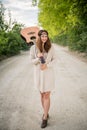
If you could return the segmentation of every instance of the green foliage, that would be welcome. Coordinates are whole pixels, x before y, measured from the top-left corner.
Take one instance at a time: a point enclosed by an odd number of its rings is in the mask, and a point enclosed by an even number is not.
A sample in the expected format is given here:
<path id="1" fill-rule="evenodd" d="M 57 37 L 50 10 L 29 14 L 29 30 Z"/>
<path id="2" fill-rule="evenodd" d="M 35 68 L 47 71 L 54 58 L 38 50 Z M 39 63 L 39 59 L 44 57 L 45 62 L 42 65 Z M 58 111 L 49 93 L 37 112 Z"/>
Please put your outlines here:
<path id="1" fill-rule="evenodd" d="M 32 5 L 35 6 L 37 5 L 37 0 L 32 0 Z"/>
<path id="2" fill-rule="evenodd" d="M 6 38 L 4 38 L 6 34 L 4 33 L 6 32 L 2 32 L 2 34 L 0 30 L 0 56 L 6 54 L 7 52 L 6 47 L 7 49 L 7 45 L 8 39 Z"/>
<path id="3" fill-rule="evenodd" d="M 70 49 L 77 50 L 81 52 L 86 52 L 87 54 L 87 26 L 83 26 L 79 25 L 81 26 L 76 26 L 71 30 L 72 31 L 68 33 L 70 33 L 69 37 L 69 41 L 68 46 L 69 44 Z"/>
<path id="4" fill-rule="evenodd" d="M 43 27 L 43 28 L 48 30 L 49 34 L 53 41 L 58 43 L 59 44 L 63 45 L 67 45 L 72 49 L 77 50 L 83 52 L 87 52 L 87 1 L 85 0 L 71 0 L 73 1 L 67 0 L 53 0 L 55 1 L 49 0 L 39 0 L 39 5 L 38 3 L 39 11 L 39 15 L 38 19 L 39 21 L 39 25 Z"/>
<path id="5" fill-rule="evenodd" d="M 4 21 L 4 13 L 5 9 L 1 1 L 0 2 L 0 31 L 3 30 L 4 30 L 4 24 L 5 26 Z"/>
<path id="6" fill-rule="evenodd" d="M 14 55 L 20 53 L 20 50 L 28 50 L 29 48 L 25 42 L 21 37 L 20 35 L 20 31 L 24 25 L 22 24 L 20 24 L 16 22 L 12 23 L 12 28 L 9 30 L 10 27 L 5 23 L 4 18 L 4 8 L 2 3 L 0 3 L 1 6 L 0 7 L 0 59 L 2 59 L 1 57 L 6 56 L 6 57 L 9 56 Z"/>
<path id="7" fill-rule="evenodd" d="M 66 34 L 63 34 L 59 35 L 58 37 L 58 35 L 53 38 L 53 42 L 56 43 L 60 44 L 61 45 L 66 46 L 68 41 L 67 35 Z"/>

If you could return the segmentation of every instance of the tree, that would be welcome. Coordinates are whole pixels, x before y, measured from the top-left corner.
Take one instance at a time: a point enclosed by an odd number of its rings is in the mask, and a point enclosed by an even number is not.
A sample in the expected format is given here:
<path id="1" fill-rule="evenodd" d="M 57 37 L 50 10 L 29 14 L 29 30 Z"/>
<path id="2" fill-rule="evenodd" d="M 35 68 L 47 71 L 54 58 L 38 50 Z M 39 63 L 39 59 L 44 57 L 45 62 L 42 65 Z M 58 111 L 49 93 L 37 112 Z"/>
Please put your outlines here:
<path id="1" fill-rule="evenodd" d="M 3 30 L 4 28 L 4 11 L 5 9 L 1 1 L 0 2 L 0 30 Z"/>
<path id="2" fill-rule="evenodd" d="M 73 1 L 67 0 L 39 0 L 38 6 L 39 8 L 39 13 L 38 17 L 39 25 L 43 27 L 43 28 L 48 30 L 49 32 L 50 37 L 55 40 L 56 37 L 57 41 L 59 40 L 59 44 L 61 40 L 62 42 L 63 40 L 63 44 L 66 44 L 67 43 L 67 45 L 72 46 L 76 49 L 78 49 L 82 51 L 82 48 L 84 48 L 83 51 L 87 51 L 86 41 L 87 39 L 87 35 L 85 35 L 87 32 L 87 1 L 85 0 L 71 0 Z M 64 41 L 67 40 L 69 41 L 65 41 L 67 42 Z"/>
<path id="3" fill-rule="evenodd" d="M 32 0 L 32 4 L 33 6 L 37 6 L 37 0 Z"/>

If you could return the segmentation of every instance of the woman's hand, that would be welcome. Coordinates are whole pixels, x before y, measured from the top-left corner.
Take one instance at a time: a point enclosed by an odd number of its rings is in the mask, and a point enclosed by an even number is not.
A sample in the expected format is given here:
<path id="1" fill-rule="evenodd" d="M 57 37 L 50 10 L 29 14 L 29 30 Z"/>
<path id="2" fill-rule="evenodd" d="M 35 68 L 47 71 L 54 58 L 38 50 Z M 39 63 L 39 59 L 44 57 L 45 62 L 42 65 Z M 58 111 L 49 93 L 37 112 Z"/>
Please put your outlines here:
<path id="1" fill-rule="evenodd" d="M 39 58 L 44 55 L 42 53 L 38 53 L 37 56 Z"/>
<path id="2" fill-rule="evenodd" d="M 47 69 L 47 64 L 41 64 L 40 66 L 41 70 L 43 70 Z"/>

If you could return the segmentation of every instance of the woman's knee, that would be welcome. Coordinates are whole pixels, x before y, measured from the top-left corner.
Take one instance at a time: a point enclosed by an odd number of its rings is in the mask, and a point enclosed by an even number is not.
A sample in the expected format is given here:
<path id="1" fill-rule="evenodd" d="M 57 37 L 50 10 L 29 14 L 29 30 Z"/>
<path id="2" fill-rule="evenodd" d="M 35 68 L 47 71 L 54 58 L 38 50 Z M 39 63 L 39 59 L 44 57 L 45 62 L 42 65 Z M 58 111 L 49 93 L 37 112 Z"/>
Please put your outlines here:
<path id="1" fill-rule="evenodd" d="M 47 99 L 51 98 L 50 97 L 50 92 L 45 92 L 44 94 L 44 98 Z"/>
<path id="2" fill-rule="evenodd" d="M 42 99 L 44 97 L 44 93 L 42 93 L 40 92 Z"/>

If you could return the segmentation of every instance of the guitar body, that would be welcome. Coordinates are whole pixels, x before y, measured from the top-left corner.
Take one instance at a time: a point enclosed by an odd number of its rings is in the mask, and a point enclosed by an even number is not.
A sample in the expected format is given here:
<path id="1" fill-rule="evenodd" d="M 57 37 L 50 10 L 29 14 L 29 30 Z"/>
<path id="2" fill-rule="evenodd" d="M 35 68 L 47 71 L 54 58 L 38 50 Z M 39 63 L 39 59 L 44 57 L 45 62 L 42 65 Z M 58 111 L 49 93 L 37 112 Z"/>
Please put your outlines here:
<path id="1" fill-rule="evenodd" d="M 35 26 L 31 26 L 33 27 L 28 27 L 21 30 L 20 33 L 22 37 L 26 42 L 28 44 L 35 43 L 37 41 L 38 35 L 39 29 L 40 31 L 39 27 Z"/>

